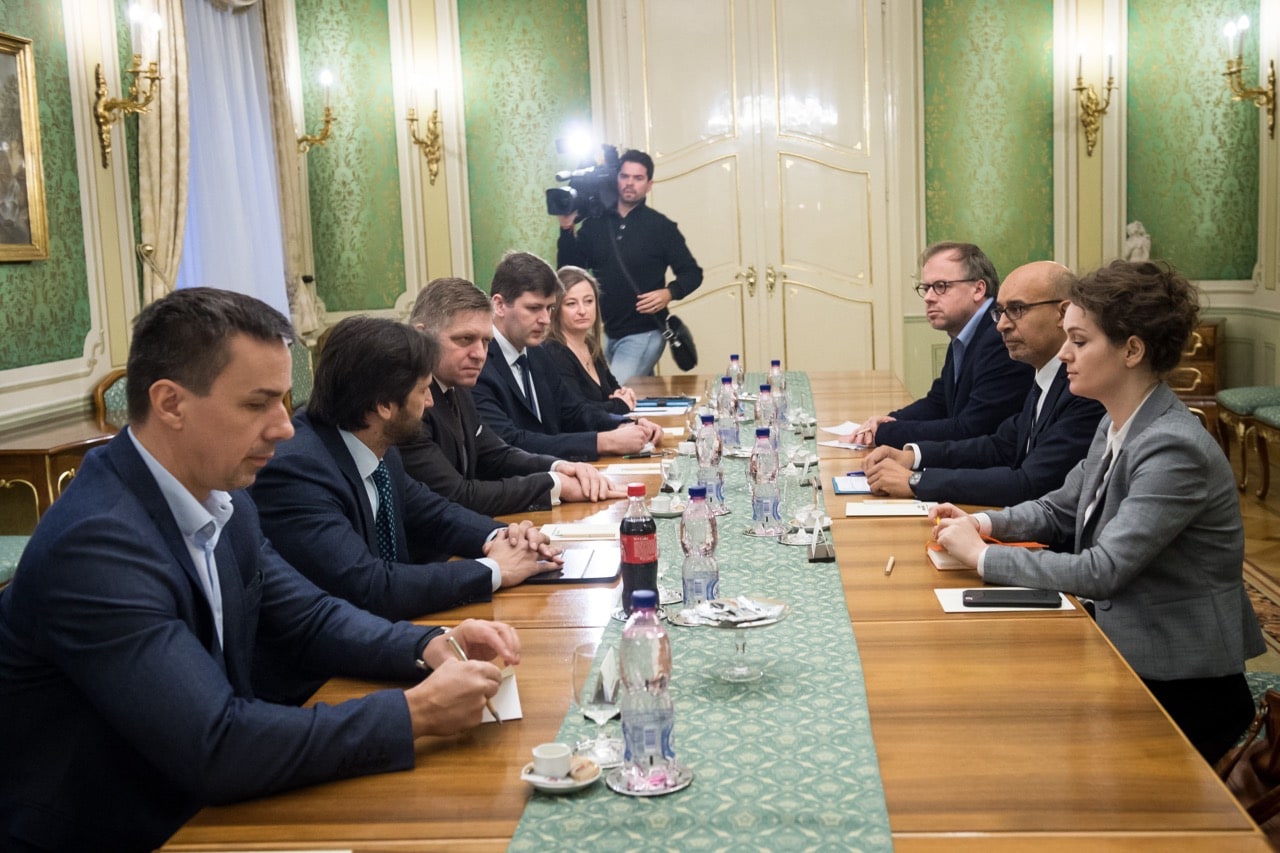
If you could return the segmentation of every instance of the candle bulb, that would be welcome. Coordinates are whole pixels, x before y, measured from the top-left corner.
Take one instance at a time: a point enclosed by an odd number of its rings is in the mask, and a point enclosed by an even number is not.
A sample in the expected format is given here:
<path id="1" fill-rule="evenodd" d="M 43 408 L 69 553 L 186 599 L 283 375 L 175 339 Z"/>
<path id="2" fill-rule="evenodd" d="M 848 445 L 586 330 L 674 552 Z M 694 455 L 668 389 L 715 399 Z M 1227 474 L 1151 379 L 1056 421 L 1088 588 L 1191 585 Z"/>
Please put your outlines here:
<path id="1" fill-rule="evenodd" d="M 1108 80 L 1113 79 L 1113 66 L 1114 54 L 1109 51 L 1107 58 L 1107 76 Z"/>
<path id="2" fill-rule="evenodd" d="M 144 53 L 143 22 L 145 15 L 140 5 L 136 2 L 129 5 L 128 14 L 130 25 L 131 48 L 133 53 L 140 56 Z"/>
<path id="3" fill-rule="evenodd" d="M 163 27 L 162 19 L 158 13 L 152 13 L 149 19 L 148 23 L 154 34 L 155 38 L 156 50 L 150 60 L 154 63 L 159 63 L 161 51 L 161 35 Z"/>
<path id="4" fill-rule="evenodd" d="M 1236 22 L 1236 36 L 1235 55 L 1242 65 L 1242 59 L 1244 35 L 1245 31 L 1249 28 L 1250 24 L 1248 17 L 1242 14 Z"/>
<path id="5" fill-rule="evenodd" d="M 333 74 L 327 69 L 320 71 L 319 81 L 323 89 L 324 95 L 324 106 L 326 110 L 330 108 L 330 92 L 333 81 Z"/>
<path id="6" fill-rule="evenodd" d="M 1083 72 L 1083 65 L 1084 53 L 1082 49 L 1078 54 L 1077 61 L 1077 78 L 1082 80 Z"/>

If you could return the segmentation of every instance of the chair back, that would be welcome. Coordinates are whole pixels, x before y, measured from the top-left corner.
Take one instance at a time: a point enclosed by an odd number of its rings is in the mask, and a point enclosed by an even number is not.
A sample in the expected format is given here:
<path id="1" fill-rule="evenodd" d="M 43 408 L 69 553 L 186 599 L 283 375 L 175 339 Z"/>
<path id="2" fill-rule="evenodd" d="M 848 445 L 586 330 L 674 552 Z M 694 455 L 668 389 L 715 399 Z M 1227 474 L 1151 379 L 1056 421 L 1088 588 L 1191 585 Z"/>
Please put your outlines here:
<path id="1" fill-rule="evenodd" d="M 311 352 L 304 342 L 295 340 L 290 346 L 292 366 L 290 401 L 290 410 L 294 411 L 306 405 L 311 395 L 314 382 L 314 377 Z"/>
<path id="2" fill-rule="evenodd" d="M 103 377 L 94 388 L 93 395 L 94 412 L 98 427 L 105 432 L 112 433 L 118 432 L 127 422 L 126 373 L 125 369 L 115 369 Z"/>

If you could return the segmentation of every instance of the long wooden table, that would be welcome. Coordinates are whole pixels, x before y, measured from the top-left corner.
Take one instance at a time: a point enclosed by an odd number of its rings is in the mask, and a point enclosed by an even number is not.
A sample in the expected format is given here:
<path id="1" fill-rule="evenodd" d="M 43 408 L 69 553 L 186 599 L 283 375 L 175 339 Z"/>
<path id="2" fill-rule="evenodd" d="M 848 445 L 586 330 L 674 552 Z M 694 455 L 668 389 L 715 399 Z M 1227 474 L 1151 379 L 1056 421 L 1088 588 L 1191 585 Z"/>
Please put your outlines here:
<path id="1" fill-rule="evenodd" d="M 837 557 L 860 655 L 895 848 L 902 850 L 1145 850 L 1266 851 L 1270 847 L 1091 620 L 1081 612 L 943 614 L 932 592 L 934 587 L 979 585 L 975 572 L 936 572 L 923 553 L 930 526 L 922 519 L 842 519 L 845 497 L 826 493 Z M 414 771 L 338 782 L 199 813 L 165 848 L 174 850 L 332 848 L 363 850 L 504 850 L 531 792 L 517 777 L 533 745 L 553 738 L 568 707 L 568 654 L 576 643 L 598 637 L 617 596 L 614 586 L 524 586 L 500 591 L 492 602 L 454 610 L 427 621 L 450 624 L 467 617 L 502 619 L 520 628 L 524 652 L 518 675 L 524 718 L 501 726 L 487 725 L 457 738 L 420 740 Z M 901 404 L 906 396 L 898 380 L 881 373 L 812 375 L 811 380 L 820 424 L 859 419 Z M 576 504 L 536 516 L 535 522 L 621 515 L 621 506 L 597 507 Z M 696 393 L 703 385 L 698 376 L 650 380 L 642 389 L 648 393 Z M 360 695 L 377 685 L 335 678 L 317 696 L 329 703 Z M 849 450 L 822 448 L 822 480 L 858 467 Z M 897 558 L 892 575 L 882 573 L 888 555 Z"/>

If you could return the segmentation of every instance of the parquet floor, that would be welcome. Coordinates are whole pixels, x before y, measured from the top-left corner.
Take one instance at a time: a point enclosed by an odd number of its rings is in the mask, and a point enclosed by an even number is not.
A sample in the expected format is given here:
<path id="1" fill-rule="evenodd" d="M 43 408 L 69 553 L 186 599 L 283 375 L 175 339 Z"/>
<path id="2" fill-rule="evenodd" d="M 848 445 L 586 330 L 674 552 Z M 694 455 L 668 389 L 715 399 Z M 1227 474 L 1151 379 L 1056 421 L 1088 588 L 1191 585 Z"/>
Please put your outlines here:
<path id="1" fill-rule="evenodd" d="M 1272 459 L 1270 491 L 1266 499 L 1259 499 L 1255 493 L 1261 481 L 1258 457 L 1250 441 L 1248 446 L 1249 458 L 1249 479 L 1246 490 L 1239 496 L 1245 534 L 1246 580 L 1251 582 L 1255 592 L 1261 592 L 1271 603 L 1254 606 L 1270 637 L 1269 644 L 1272 648 L 1268 653 L 1250 662 L 1249 669 L 1280 673 L 1280 565 L 1280 465 L 1275 464 L 1280 448 L 1269 448 Z M 1239 448 L 1235 447 L 1232 457 L 1233 467 L 1239 472 Z"/>

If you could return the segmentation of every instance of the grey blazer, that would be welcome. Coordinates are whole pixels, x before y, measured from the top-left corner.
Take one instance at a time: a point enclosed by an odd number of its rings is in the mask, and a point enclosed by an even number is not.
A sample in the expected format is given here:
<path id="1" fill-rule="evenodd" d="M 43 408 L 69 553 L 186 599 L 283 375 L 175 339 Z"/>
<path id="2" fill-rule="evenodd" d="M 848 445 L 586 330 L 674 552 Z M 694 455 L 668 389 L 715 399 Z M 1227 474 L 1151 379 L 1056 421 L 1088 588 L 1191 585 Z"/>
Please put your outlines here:
<path id="1" fill-rule="evenodd" d="M 1157 680 L 1215 677 L 1243 672 L 1245 659 L 1264 652 L 1262 634 L 1242 582 L 1243 532 L 1234 477 L 1221 448 L 1163 382 L 1139 409 L 1115 463 L 1089 547 L 1082 549 L 1083 513 L 1100 482 L 1110 416 L 1102 417 L 1086 458 L 1069 473 L 1061 489 L 990 515 L 994 537 L 1009 540 L 1067 540 L 1074 533 L 1075 553 L 1030 552 L 1019 548 L 991 546 L 984 559 L 985 582 L 1055 589 L 1094 599 L 1098 624 L 1141 677 Z"/>

